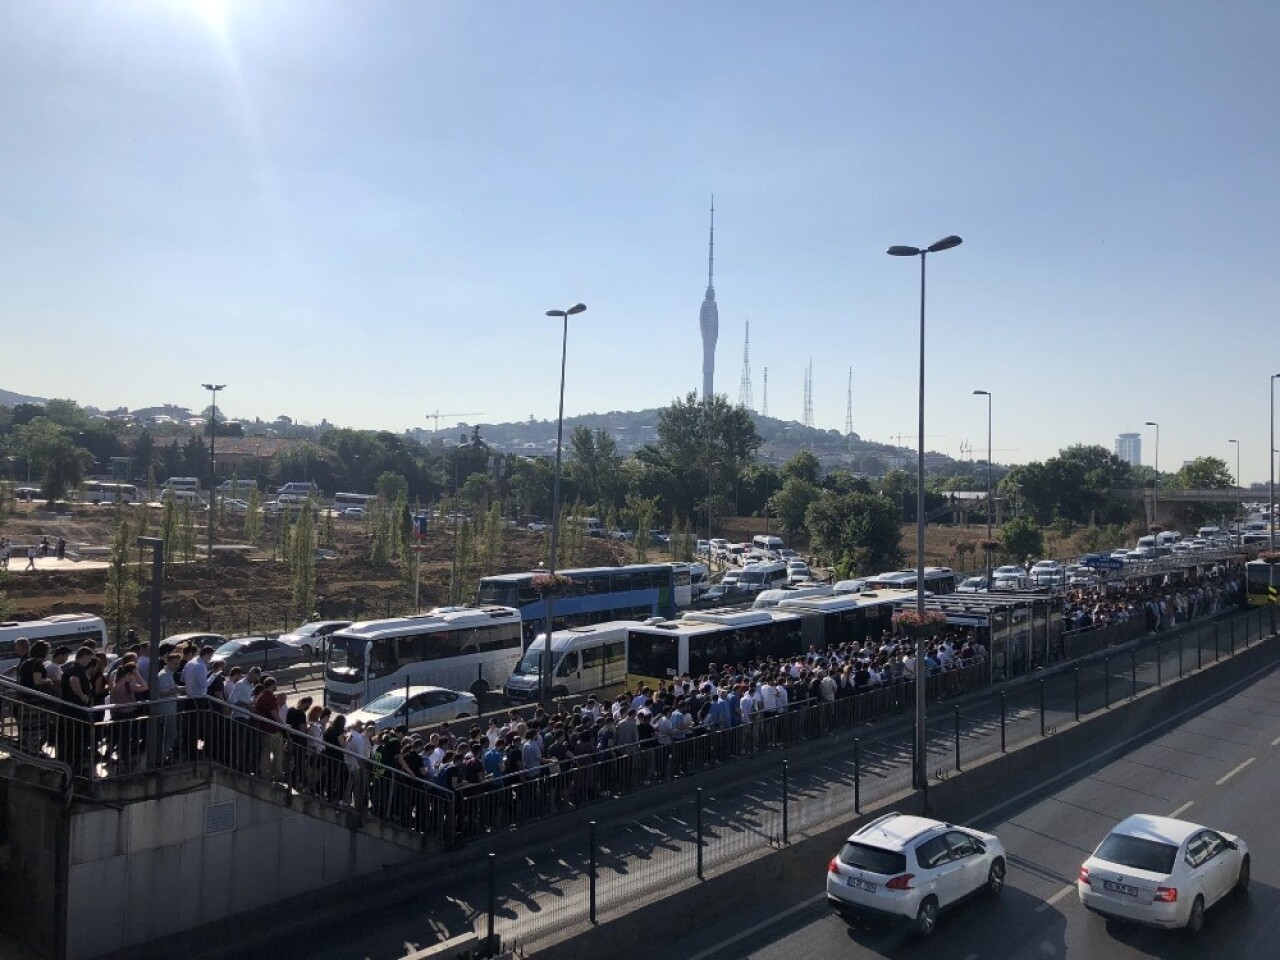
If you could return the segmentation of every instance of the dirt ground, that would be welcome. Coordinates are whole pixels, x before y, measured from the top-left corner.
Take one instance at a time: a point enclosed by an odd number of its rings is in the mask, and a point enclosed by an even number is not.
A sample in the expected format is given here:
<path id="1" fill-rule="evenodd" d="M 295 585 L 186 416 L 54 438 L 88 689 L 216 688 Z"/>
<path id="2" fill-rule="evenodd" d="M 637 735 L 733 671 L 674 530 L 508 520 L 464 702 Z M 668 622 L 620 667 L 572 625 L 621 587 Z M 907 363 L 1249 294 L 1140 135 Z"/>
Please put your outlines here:
<path id="1" fill-rule="evenodd" d="M 162 620 L 165 634 L 197 629 L 229 634 L 277 631 L 300 622 L 292 607 L 290 570 L 268 547 L 244 553 L 215 552 L 214 561 L 171 562 L 167 567 L 162 598 Z M 369 561 L 370 534 L 360 521 L 334 520 L 334 558 L 317 561 L 314 612 L 325 618 L 365 618 L 413 612 L 412 558 L 377 567 Z M 15 559 L 0 588 L 6 593 L 12 619 L 23 620 L 70 612 L 104 613 L 106 569 L 21 572 L 26 560 Z M 81 546 L 106 547 L 113 532 L 111 509 L 87 507 L 57 516 L 29 504 L 19 504 L 17 514 L 0 519 L 0 535 L 20 545 L 65 536 L 73 556 Z M 421 567 L 420 604 L 424 609 L 447 602 L 455 547 L 451 529 L 433 529 L 425 539 Z M 501 560 L 491 571 L 473 567 L 462 572 L 463 602 L 469 601 L 480 575 L 531 570 L 547 559 L 546 535 L 513 529 L 505 533 Z M 590 538 L 583 543 L 582 565 L 610 565 L 631 560 L 631 547 Z M 132 626 L 145 636 L 150 608 L 150 553 L 139 572 L 139 602 Z M 215 538 L 218 545 L 243 542 L 243 520 L 231 517 Z M 320 523 L 322 546 L 326 524 Z M 95 561 L 106 558 L 90 550 Z"/>

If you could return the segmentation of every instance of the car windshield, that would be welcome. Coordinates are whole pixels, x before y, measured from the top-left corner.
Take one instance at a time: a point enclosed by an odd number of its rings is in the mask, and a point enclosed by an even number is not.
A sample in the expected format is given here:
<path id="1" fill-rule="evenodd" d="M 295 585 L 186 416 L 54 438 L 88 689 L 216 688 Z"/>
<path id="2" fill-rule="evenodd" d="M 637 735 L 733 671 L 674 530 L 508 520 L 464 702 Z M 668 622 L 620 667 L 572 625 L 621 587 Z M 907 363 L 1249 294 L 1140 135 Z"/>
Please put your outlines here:
<path id="1" fill-rule="evenodd" d="M 904 853 L 887 850 L 874 846 L 850 841 L 846 843 L 839 855 L 840 861 L 846 865 L 881 875 L 897 875 L 906 871 L 906 861 Z"/>
<path id="2" fill-rule="evenodd" d="M 242 651 L 248 643 L 246 641 L 236 640 L 232 640 L 224 643 L 215 650 L 215 658 L 219 659 L 234 655 Z"/>
<path id="3" fill-rule="evenodd" d="M 388 693 L 377 698 L 363 708 L 363 712 L 380 717 L 394 713 L 402 708 L 406 701 L 405 696 L 401 693 Z"/>
<path id="4" fill-rule="evenodd" d="M 539 676 L 543 652 L 542 648 L 530 648 L 523 656 L 513 671 L 513 675 Z"/>
<path id="5" fill-rule="evenodd" d="M 1104 840 L 1095 853 L 1095 857 L 1109 862 L 1136 869 L 1167 876 L 1172 871 L 1177 852 L 1177 846 L 1169 843 L 1117 833 L 1112 833 Z"/>

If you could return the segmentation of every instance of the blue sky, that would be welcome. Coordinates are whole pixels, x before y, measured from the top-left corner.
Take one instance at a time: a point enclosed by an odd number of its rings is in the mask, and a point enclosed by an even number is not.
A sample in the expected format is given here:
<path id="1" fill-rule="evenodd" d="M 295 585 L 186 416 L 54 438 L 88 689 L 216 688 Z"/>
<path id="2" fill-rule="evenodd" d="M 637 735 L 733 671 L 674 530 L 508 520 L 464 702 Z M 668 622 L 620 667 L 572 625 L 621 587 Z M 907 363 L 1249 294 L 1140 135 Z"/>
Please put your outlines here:
<path id="1" fill-rule="evenodd" d="M 965 245 L 930 260 L 927 412 L 930 449 L 985 448 L 985 388 L 994 392 L 996 460 L 1019 463 L 1160 421 L 1162 469 L 1202 454 L 1236 462 L 1228 438 L 1240 438 L 1246 482 L 1267 476 L 1268 375 L 1278 372 L 1277 186 L 1280 5 L 1271 2 L 699 3 L 198 2 L 0 3 L 0 279 L 4 334 L 0 387 L 101 405 L 203 404 L 201 381 L 226 382 L 225 411 L 395 429 L 424 424 L 427 410 L 476 411 L 470 422 L 555 416 L 559 330 L 542 312 L 582 300 L 590 307 L 570 329 L 566 413 L 660 406 L 700 384 L 698 310 L 705 285 L 707 201 L 717 195 L 718 389 L 738 399 L 744 321 L 750 318 L 756 406 L 769 368 L 769 414 L 800 419 L 805 365 L 812 358 L 816 426 L 844 428 L 847 368 L 854 367 L 854 429 L 878 441 L 916 429 L 917 264 L 884 256 L 886 246 L 961 234 Z"/>

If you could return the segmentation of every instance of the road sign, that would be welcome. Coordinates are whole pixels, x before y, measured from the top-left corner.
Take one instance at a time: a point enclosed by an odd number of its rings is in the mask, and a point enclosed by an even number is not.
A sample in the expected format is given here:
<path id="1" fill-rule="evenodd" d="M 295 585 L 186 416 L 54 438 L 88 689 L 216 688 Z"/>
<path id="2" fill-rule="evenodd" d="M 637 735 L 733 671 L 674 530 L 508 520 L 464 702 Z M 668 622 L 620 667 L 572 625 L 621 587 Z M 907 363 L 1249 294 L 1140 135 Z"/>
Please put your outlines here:
<path id="1" fill-rule="evenodd" d="M 1118 558 L 1107 556 L 1095 556 L 1082 559 L 1082 565 L 1096 569 L 1109 570 L 1116 570 L 1123 569 L 1125 565 L 1124 561 Z"/>

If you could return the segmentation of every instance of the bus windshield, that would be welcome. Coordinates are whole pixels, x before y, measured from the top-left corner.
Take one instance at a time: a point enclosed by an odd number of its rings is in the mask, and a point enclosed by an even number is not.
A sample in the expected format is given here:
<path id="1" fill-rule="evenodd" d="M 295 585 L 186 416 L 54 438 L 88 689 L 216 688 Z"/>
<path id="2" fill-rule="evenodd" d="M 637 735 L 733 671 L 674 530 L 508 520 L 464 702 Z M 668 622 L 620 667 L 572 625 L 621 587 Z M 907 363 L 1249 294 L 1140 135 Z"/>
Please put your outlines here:
<path id="1" fill-rule="evenodd" d="M 345 636 L 339 633 L 332 636 L 329 646 L 328 672 L 336 677 L 347 679 L 360 678 L 364 673 L 366 642 L 363 638 Z"/>
<path id="2" fill-rule="evenodd" d="M 484 605 L 520 606 L 520 586 L 516 581 L 481 579 L 477 595 L 477 604 Z"/>
<path id="3" fill-rule="evenodd" d="M 540 676 L 543 651 L 541 648 L 531 648 L 526 652 L 513 670 L 513 675 Z M 553 651 L 553 672 L 564 655 L 563 651 L 558 652 Z"/>
<path id="4" fill-rule="evenodd" d="M 678 676 L 678 650 L 679 638 L 642 633 L 632 633 L 629 640 L 628 665 L 628 672 L 649 677 L 663 679 L 672 678 Z"/>

